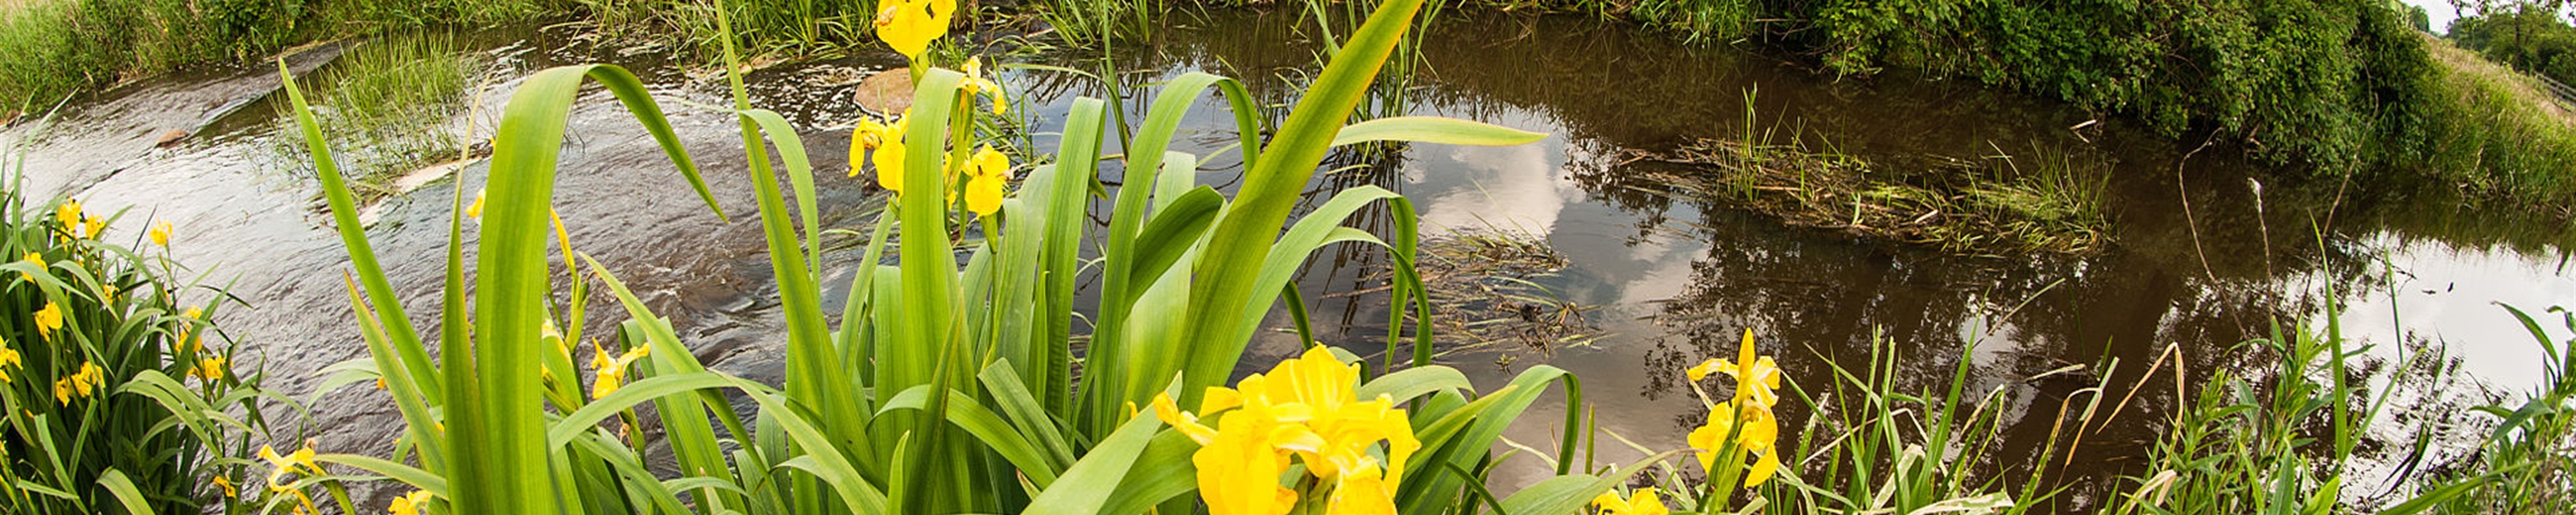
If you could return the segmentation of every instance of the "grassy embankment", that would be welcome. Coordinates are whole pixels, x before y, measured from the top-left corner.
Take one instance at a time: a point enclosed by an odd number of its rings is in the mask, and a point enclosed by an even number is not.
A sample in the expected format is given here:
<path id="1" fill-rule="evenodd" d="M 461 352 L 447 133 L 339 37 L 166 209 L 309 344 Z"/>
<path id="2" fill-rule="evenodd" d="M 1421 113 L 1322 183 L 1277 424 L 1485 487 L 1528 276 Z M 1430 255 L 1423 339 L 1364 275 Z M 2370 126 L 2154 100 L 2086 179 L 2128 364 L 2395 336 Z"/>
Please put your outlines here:
<path id="1" fill-rule="evenodd" d="M 9 0 L 0 6 L 0 113 L 41 111 L 78 92 L 96 90 L 185 67 L 208 64 L 254 62 L 284 48 L 310 42 L 423 28 L 464 28 L 506 22 L 573 17 L 608 35 L 652 38 L 658 42 L 683 45 L 700 56 L 714 56 L 717 42 L 711 3 L 555 0 L 315 0 L 299 3 L 252 0 Z M 821 53 L 874 42 L 865 40 L 876 2 L 765 1 L 723 2 L 744 42 L 755 52 Z"/>

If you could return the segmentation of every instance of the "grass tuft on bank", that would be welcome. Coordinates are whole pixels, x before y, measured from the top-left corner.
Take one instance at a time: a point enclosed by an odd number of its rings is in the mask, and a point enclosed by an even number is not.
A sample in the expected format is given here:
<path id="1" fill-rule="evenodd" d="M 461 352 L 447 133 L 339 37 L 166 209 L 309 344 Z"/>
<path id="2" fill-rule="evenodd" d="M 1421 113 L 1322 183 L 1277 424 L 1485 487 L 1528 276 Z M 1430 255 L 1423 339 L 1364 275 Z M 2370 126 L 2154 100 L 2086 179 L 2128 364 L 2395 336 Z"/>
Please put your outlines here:
<path id="1" fill-rule="evenodd" d="M 2458 184 L 2467 192 L 2531 203 L 2556 210 L 2563 216 L 2576 206 L 2576 113 L 2552 98 L 2533 78 L 2443 41 L 2427 37 L 2425 44 L 2434 64 L 2429 74 L 2424 119 L 2434 127 L 2419 154 L 2421 161 L 2404 165 Z"/>

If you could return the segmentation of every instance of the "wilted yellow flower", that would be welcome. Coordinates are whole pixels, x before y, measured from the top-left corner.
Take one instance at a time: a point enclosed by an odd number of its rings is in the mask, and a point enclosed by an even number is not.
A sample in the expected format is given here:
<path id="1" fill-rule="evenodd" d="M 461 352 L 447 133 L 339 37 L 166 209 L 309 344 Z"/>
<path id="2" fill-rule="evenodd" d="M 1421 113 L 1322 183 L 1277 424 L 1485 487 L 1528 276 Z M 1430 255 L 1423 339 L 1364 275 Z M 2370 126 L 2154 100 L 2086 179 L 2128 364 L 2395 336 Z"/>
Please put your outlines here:
<path id="1" fill-rule="evenodd" d="M 1002 201 L 1011 172 L 1011 166 L 1006 156 L 985 144 L 969 160 L 965 190 L 967 209 L 979 215 L 990 215 L 998 210 Z"/>
<path id="2" fill-rule="evenodd" d="M 592 398 L 597 399 L 606 397 L 622 386 L 627 367 L 635 361 L 648 355 L 650 346 L 638 346 L 612 359 L 608 350 L 594 342 L 594 355 L 591 362 L 596 375 L 592 391 Z"/>
<path id="3" fill-rule="evenodd" d="M 410 493 L 394 499 L 389 507 L 389 513 L 393 515 L 418 515 L 427 513 L 430 496 L 428 492 L 421 490 L 415 490 Z"/>
<path id="4" fill-rule="evenodd" d="M 50 341 L 54 332 L 62 328 L 64 324 L 63 311 L 56 303 L 48 301 L 45 307 L 34 313 L 33 317 L 42 337 Z"/>
<path id="5" fill-rule="evenodd" d="M 171 223 L 166 221 L 162 221 L 157 223 L 149 230 L 149 235 L 152 241 L 157 245 L 167 248 L 173 227 Z"/>
<path id="6" fill-rule="evenodd" d="M 891 47 L 911 60 L 918 60 L 931 42 L 945 35 L 955 8 L 955 0 L 888 0 L 883 3 L 873 23 L 878 37 Z"/>
<path id="7" fill-rule="evenodd" d="M 114 304 L 116 296 L 119 290 L 113 285 L 101 284 L 101 300 L 102 304 Z"/>
<path id="8" fill-rule="evenodd" d="M 1667 515 L 1670 511 L 1660 500 L 1655 488 L 1645 488 L 1632 493 L 1628 499 L 1622 499 L 1614 492 L 1605 492 L 1593 498 L 1591 505 L 1599 510 L 1599 515 Z"/>
<path id="9" fill-rule="evenodd" d="M 226 498 L 233 498 L 238 496 L 238 492 L 234 484 L 227 478 L 223 476 L 215 476 L 210 483 L 218 487 Z"/>
<path id="10" fill-rule="evenodd" d="M 1359 367 L 1338 361 L 1328 349 L 1317 347 L 1264 373 L 1245 378 L 1234 388 L 1210 387 L 1198 410 L 1202 415 L 1230 410 L 1213 429 L 1200 423 L 1198 414 L 1180 412 L 1166 395 L 1154 400 L 1156 415 L 1203 446 L 1192 458 L 1198 466 L 1202 495 L 1217 515 L 1273 515 L 1286 512 L 1299 498 L 1297 491 L 1279 486 L 1278 478 L 1294 455 L 1316 479 L 1335 481 L 1334 493 L 1327 499 L 1328 513 L 1392 513 L 1392 499 L 1409 456 L 1420 448 L 1405 413 L 1386 396 L 1354 403 Z M 1381 442 L 1385 443 L 1383 464 L 1371 452 Z"/>

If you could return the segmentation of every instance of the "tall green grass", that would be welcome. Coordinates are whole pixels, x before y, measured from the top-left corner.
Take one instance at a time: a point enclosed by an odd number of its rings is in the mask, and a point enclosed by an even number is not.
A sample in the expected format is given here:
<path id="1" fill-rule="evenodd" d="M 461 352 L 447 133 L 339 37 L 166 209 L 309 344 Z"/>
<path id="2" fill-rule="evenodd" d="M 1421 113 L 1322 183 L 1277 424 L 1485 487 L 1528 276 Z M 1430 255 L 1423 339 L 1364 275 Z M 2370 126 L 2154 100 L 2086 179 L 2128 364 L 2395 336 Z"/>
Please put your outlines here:
<path id="1" fill-rule="evenodd" d="M 36 111 L 72 95 L 191 66 L 256 60 L 293 45 L 347 36 L 429 27 L 469 26 L 570 12 L 571 0 L 313 0 L 294 2 L 251 0 L 30 0 L 0 11 L 0 110 Z"/>
<path id="2" fill-rule="evenodd" d="M 2424 45 L 2431 52 L 2433 69 L 2428 72 L 2425 117 L 2432 128 L 2417 154 L 2400 161 L 2400 168 L 2414 168 L 2487 196 L 2567 210 L 2576 208 L 2576 115 L 2550 98 L 2531 78 L 2478 57 L 2447 42 L 2428 38 Z"/>

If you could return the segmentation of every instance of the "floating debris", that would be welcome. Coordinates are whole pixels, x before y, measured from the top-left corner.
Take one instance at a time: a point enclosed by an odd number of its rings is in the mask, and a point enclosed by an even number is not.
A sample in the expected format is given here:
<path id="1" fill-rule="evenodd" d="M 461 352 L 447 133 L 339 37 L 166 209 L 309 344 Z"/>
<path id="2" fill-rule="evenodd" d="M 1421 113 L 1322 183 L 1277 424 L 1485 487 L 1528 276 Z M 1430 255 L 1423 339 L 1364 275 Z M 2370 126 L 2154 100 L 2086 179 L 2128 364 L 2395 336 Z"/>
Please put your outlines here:
<path id="1" fill-rule="evenodd" d="M 1655 195 L 1709 200 L 1732 199 L 1736 206 L 1783 218 L 1793 225 L 1845 230 L 1869 237 L 1936 246 L 1953 253 L 1991 255 L 2037 252 L 2084 255 L 2099 251 L 2110 242 L 2103 198 L 2107 174 L 2098 167 L 2078 167 L 2073 157 L 2043 153 L 2033 168 L 2023 169 L 2013 156 L 2000 154 L 1973 160 L 1930 155 L 1923 165 L 1902 170 L 1839 153 L 1811 152 L 1798 145 L 1778 145 L 1747 141 L 1703 139 L 1669 152 L 1629 151 L 1628 162 L 1646 160 L 1693 165 L 1688 169 L 1708 173 L 1681 173 L 1630 168 L 1648 176 L 1629 182 L 1629 188 Z"/>
<path id="2" fill-rule="evenodd" d="M 1570 261 L 1535 235 L 1501 231 L 1472 231 L 1431 238 L 1422 243 L 1417 267 L 1429 296 L 1435 341 L 1442 354 L 1502 349 L 1496 346 L 1516 342 L 1515 347 L 1551 355 L 1557 349 L 1590 344 L 1606 335 L 1588 320 L 1585 313 L 1600 308 L 1571 302 L 1538 283 L 1558 275 Z"/>

